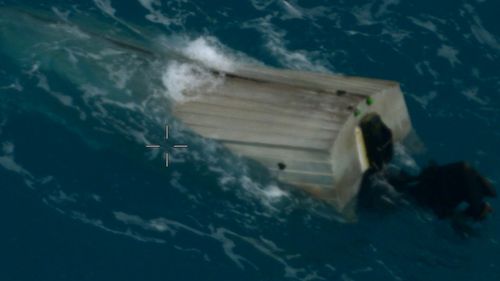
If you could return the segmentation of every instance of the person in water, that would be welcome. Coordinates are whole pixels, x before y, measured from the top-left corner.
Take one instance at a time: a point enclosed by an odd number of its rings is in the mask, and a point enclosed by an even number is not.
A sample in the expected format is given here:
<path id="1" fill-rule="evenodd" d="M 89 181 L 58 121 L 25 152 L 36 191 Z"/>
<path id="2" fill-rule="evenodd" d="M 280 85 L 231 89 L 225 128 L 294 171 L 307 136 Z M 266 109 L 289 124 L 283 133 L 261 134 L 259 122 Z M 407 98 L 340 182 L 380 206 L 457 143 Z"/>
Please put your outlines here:
<path id="1" fill-rule="evenodd" d="M 492 184 L 475 169 L 464 161 L 443 165 L 431 164 L 415 177 L 404 172 L 390 173 L 386 167 L 393 155 L 393 149 L 392 134 L 390 130 L 382 121 L 378 115 L 366 115 L 360 123 L 365 141 L 370 167 L 364 174 L 360 192 L 359 201 L 362 206 L 374 206 L 374 197 L 378 196 L 387 199 L 387 194 L 381 194 L 380 180 L 381 178 L 393 188 L 395 192 L 409 198 L 419 205 L 430 209 L 440 218 L 449 218 L 459 215 L 464 215 L 475 220 L 483 220 L 492 210 L 491 205 L 485 201 L 485 197 L 497 197 L 496 192 Z M 459 210 L 459 206 L 467 204 L 465 210 Z"/>
<path id="2" fill-rule="evenodd" d="M 413 199 L 417 204 L 430 208 L 439 218 L 448 218 L 457 215 L 457 209 L 461 204 L 466 203 L 468 207 L 461 213 L 475 220 L 483 220 L 492 210 L 491 205 L 485 201 L 485 197 L 496 197 L 497 195 L 491 183 L 485 178 L 475 169 L 465 162 L 462 161 L 440 166 L 433 164 L 426 168 L 417 176 L 412 177 L 402 173 L 395 177 L 387 177 L 388 182 L 399 192 L 407 195 Z"/>

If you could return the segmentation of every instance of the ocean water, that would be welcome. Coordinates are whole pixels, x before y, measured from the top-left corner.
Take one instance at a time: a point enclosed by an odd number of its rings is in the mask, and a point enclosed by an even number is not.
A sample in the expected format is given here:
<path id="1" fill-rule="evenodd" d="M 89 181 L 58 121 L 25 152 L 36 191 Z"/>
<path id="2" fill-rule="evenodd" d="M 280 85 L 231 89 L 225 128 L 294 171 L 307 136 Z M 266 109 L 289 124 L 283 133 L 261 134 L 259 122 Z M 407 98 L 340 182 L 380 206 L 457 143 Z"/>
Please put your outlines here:
<path id="1" fill-rule="evenodd" d="M 500 28 L 498 17 L 500 2 L 492 0 L 403 1 L 399 0 L 362 1 L 290 0 L 212 1 L 171 0 L 17 1 L 0 0 L 0 222 L 0 280 L 444 280 L 497 280 L 500 276 L 500 256 L 498 212 L 482 223 L 473 225 L 473 231 L 465 236 L 454 231 L 449 221 L 436 219 L 429 211 L 405 203 L 390 212 L 361 214 L 356 223 L 348 223 L 327 204 L 278 184 L 262 167 L 233 155 L 217 143 L 197 136 L 171 115 L 172 104 L 189 99 L 182 90 L 214 87 L 224 79 L 207 72 L 205 66 L 222 69 L 250 63 L 285 68 L 380 78 L 400 81 L 415 128 L 426 148 L 420 155 L 409 155 L 403 148 L 398 155 L 399 164 L 418 169 L 432 159 L 442 163 L 466 159 L 499 186 L 500 153 Z M 165 123 L 171 127 L 169 142 L 189 145 L 189 149 L 172 151 L 170 168 L 163 167 L 161 154 L 144 148 L 146 143 L 162 143 Z M 500 209 L 497 199 L 492 201 L 493 208 Z M 116 42 L 125 42 L 134 48 Z"/>

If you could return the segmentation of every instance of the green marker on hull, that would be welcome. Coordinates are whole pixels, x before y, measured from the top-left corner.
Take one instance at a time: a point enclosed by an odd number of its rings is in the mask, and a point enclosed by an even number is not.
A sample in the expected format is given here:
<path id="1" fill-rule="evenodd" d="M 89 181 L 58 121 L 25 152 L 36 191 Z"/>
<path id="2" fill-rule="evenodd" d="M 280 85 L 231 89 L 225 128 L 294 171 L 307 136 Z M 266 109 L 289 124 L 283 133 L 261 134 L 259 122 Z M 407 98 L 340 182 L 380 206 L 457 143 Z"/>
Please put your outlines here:
<path id="1" fill-rule="evenodd" d="M 372 98 L 371 97 L 367 97 L 366 102 L 367 105 L 371 106 L 373 103 L 374 102 Z"/>

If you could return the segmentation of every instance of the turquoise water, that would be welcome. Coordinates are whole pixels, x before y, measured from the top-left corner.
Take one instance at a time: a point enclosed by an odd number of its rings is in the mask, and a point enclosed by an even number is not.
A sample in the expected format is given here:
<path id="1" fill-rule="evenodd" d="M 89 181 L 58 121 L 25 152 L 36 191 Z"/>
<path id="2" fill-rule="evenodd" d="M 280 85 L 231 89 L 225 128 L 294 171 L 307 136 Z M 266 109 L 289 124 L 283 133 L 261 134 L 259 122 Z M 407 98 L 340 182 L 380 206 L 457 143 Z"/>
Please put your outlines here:
<path id="1" fill-rule="evenodd" d="M 0 232 L 0 280 L 442 280 L 496 280 L 500 274 L 500 254 L 498 213 L 479 225 L 466 237 L 457 234 L 447 221 L 438 220 L 428 211 L 406 204 L 389 213 L 362 214 L 356 224 L 345 223 L 330 206 L 276 183 L 263 168 L 233 155 L 216 143 L 198 137 L 171 115 L 171 104 L 183 101 L 182 88 L 210 86 L 218 81 L 193 59 L 218 69 L 249 63 L 287 68 L 400 80 L 415 128 L 427 149 L 418 156 L 399 155 L 400 162 L 418 168 L 431 159 L 444 163 L 463 159 L 469 161 L 494 182 L 499 183 L 500 99 L 500 28 L 496 14 L 500 7 L 496 1 L 359 1 L 206 1 L 133 1 L 97 0 L 93 1 L 0 1 L 0 216 L 3 228 Z M 145 143 L 162 143 L 165 123 L 171 126 L 169 142 L 189 144 L 189 150 L 173 151 L 170 168 L 163 168 L 161 155 L 144 149 Z M 492 201 L 493 208 L 500 209 L 498 201 Z"/>

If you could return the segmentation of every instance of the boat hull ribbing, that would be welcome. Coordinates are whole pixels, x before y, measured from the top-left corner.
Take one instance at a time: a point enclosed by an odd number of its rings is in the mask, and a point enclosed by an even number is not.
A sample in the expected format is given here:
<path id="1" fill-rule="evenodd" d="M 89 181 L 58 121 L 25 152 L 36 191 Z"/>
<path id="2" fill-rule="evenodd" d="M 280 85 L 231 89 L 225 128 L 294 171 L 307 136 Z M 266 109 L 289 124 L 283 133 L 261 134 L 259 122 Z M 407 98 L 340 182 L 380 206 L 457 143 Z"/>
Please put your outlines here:
<path id="1" fill-rule="evenodd" d="M 174 108 L 174 114 L 194 131 L 205 137 L 219 141 L 235 153 L 252 159 L 267 167 L 279 180 L 303 189 L 330 202 L 339 210 L 344 212 L 358 193 L 360 181 L 365 170 L 366 156 L 359 146 L 363 144 L 361 139 L 356 137 L 356 129 L 361 118 L 369 113 L 376 112 L 392 131 L 394 141 L 401 141 L 408 135 L 412 128 L 406 105 L 398 83 L 390 81 L 267 68 L 251 67 L 240 67 L 239 69 L 222 73 L 225 81 L 211 91 L 184 102 L 177 103 Z"/>

